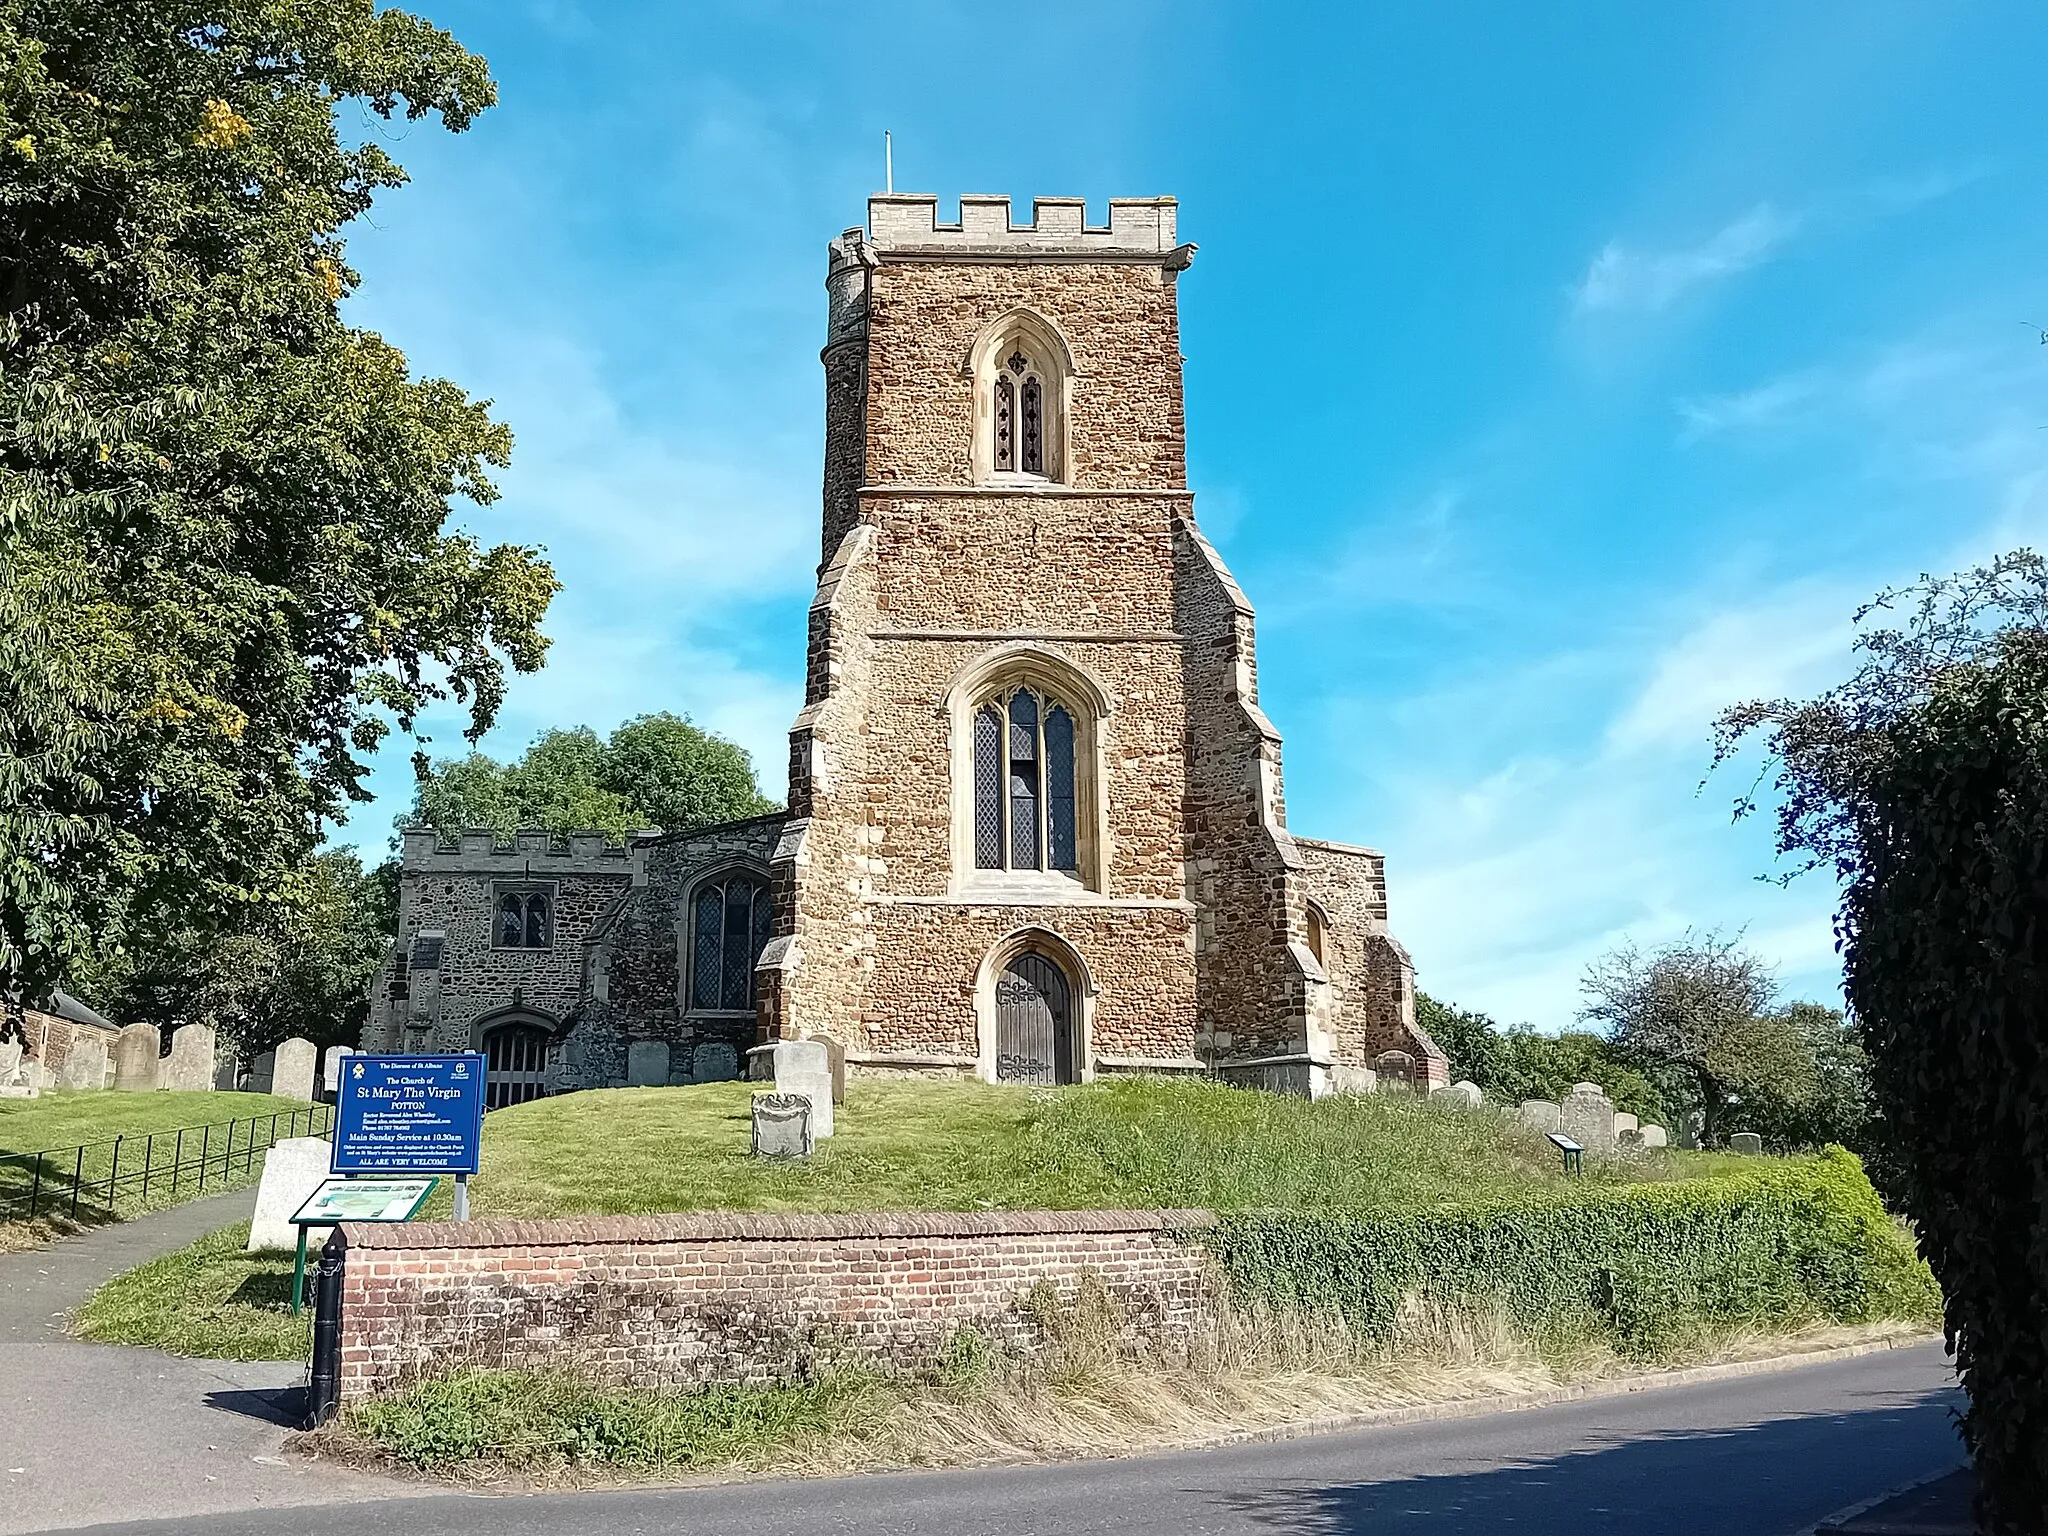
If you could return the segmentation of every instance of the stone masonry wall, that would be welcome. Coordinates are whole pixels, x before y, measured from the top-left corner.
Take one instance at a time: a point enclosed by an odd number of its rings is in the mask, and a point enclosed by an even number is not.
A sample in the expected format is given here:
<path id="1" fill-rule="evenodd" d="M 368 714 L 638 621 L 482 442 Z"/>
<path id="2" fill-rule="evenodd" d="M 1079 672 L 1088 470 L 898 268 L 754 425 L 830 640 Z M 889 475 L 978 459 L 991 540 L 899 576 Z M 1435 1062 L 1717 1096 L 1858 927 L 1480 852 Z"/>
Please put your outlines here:
<path id="1" fill-rule="evenodd" d="M 342 1227 L 341 1388 L 344 1402 L 458 1368 L 568 1367 L 608 1386 L 658 1387 L 795 1380 L 838 1358 L 911 1368 L 932 1365 L 958 1330 L 969 1327 L 1026 1350 L 1040 1337 L 1021 1303 L 1040 1284 L 1071 1300 L 1086 1275 L 1098 1279 L 1121 1310 L 1126 1338 L 1171 1350 L 1183 1342 L 1215 1291 L 1206 1251 L 1186 1235 L 1214 1220 L 1200 1211 L 810 1215 L 719 1214 Z"/>
<path id="2" fill-rule="evenodd" d="M 1432 1085 L 1449 1082 L 1447 1058 L 1415 1021 L 1413 969 L 1406 952 L 1388 932 L 1384 854 L 1324 840 L 1296 839 L 1304 888 L 1329 919 L 1323 962 L 1332 991 L 1334 1048 L 1338 1061 L 1366 1067 L 1383 1051 L 1401 1050 L 1415 1057 Z"/>

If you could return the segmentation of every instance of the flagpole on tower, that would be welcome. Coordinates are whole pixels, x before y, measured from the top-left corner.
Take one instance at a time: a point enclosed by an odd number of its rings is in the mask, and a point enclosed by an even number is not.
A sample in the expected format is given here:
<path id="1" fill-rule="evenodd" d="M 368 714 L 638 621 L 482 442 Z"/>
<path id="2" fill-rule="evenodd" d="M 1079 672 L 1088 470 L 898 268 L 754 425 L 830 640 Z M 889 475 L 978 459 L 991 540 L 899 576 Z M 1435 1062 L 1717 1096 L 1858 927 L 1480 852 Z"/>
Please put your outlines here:
<path id="1" fill-rule="evenodd" d="M 889 131 L 885 129 L 885 190 L 893 195 L 893 151 L 891 135 Z"/>

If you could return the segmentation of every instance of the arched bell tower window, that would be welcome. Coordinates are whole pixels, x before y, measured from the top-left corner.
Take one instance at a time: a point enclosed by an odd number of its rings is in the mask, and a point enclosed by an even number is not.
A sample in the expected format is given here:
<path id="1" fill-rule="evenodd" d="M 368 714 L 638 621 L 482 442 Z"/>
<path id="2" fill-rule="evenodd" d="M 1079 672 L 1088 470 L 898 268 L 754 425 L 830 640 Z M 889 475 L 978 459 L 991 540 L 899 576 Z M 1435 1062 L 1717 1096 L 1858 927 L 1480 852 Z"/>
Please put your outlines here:
<path id="1" fill-rule="evenodd" d="M 1071 353 L 1057 328 L 1035 312 L 1020 309 L 992 324 L 977 341 L 967 364 L 977 386 L 976 438 L 972 456 L 974 478 L 979 481 L 1010 479 L 1068 482 L 1066 424 L 1069 383 L 1074 373 Z"/>
<path id="2" fill-rule="evenodd" d="M 1066 705 L 1027 685 L 997 693 L 977 710 L 974 723 L 975 861 L 978 869 L 1078 873 L 1074 714 Z"/>
<path id="3" fill-rule="evenodd" d="M 499 894 L 492 936 L 493 947 L 504 949 L 548 949 L 552 947 L 552 906 L 549 894 L 544 891 L 504 891 Z"/>

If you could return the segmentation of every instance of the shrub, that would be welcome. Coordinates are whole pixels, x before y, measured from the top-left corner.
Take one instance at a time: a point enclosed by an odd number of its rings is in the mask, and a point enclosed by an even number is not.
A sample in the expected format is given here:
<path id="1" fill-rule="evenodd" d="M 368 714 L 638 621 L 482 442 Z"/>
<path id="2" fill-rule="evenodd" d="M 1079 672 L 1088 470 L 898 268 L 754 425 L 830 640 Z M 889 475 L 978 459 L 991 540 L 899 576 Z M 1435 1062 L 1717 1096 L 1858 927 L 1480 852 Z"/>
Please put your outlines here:
<path id="1" fill-rule="evenodd" d="M 1931 1276 L 1886 1213 L 1853 1155 L 1833 1147 L 1816 1158 L 1764 1163 L 1723 1177 L 1657 1184 L 1583 1185 L 1420 1210 L 1343 1214 L 1268 1211 L 1228 1214 L 1206 1235 L 1238 1299 L 1284 1311 L 1335 1310 L 1368 1337 L 1389 1338 L 1410 1301 L 1501 1309 L 1537 1342 L 1596 1333 L 1623 1354 L 1645 1359 L 1663 1354 L 1690 1327 L 1934 1318 L 1940 1303 Z"/>

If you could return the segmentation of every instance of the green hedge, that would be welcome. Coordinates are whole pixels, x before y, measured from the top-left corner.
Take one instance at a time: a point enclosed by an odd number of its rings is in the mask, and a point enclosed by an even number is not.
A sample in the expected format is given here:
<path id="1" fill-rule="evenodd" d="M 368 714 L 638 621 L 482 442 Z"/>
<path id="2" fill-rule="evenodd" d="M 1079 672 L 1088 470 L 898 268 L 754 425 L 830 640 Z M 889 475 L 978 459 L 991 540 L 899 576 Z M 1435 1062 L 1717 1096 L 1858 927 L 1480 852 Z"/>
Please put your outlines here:
<path id="1" fill-rule="evenodd" d="M 1532 1340 L 1599 1334 L 1626 1355 L 1654 1357 L 1692 1326 L 1938 1318 L 1940 1296 L 1925 1265 L 1887 1214 L 1854 1155 L 1834 1147 L 1813 1158 L 1760 1160 L 1754 1168 L 1703 1179 L 1621 1186 L 1588 1183 L 1535 1194 L 1403 1213 L 1335 1215 L 1265 1211 L 1228 1214 L 1200 1238 L 1215 1251 L 1237 1299 L 1286 1311 L 1337 1311 L 1368 1338 L 1391 1340 L 1409 1299 L 1499 1308 Z"/>

